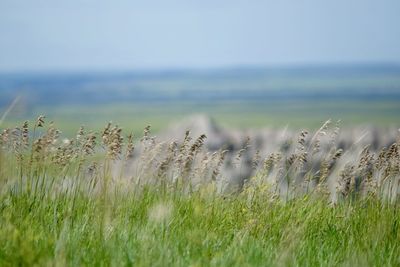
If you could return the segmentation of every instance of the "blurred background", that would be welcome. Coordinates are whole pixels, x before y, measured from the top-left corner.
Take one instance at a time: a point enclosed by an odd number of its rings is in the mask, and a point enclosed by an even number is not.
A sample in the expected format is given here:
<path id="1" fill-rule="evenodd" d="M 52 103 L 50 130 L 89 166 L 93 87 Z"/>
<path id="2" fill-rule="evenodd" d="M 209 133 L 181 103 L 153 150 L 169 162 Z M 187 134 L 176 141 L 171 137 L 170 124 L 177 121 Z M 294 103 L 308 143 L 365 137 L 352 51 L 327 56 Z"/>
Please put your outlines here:
<path id="1" fill-rule="evenodd" d="M 15 104 L 1 127 L 35 119 L 40 113 L 55 121 L 64 133 L 73 134 L 82 123 L 95 131 L 110 120 L 138 134 L 149 123 L 156 132 L 191 114 L 205 114 L 221 125 L 237 129 L 260 128 L 316 128 L 328 119 L 341 120 L 344 127 L 359 125 L 372 125 L 380 127 L 400 127 L 400 0 L 347 0 L 325 1 L 312 0 L 296 1 L 227 0 L 215 1 L 172 0 L 168 1 L 80 0 L 60 1 L 40 0 L 34 1 L 0 0 L 0 115 L 4 113 L 15 99 Z"/>

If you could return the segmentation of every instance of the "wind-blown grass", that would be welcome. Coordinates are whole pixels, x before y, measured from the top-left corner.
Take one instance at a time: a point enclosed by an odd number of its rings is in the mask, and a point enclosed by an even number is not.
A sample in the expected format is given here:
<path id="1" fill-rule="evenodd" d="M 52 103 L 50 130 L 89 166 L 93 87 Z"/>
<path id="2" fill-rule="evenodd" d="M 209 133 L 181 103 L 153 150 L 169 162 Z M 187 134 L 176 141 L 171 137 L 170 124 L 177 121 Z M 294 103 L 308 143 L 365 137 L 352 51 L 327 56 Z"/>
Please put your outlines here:
<path id="1" fill-rule="evenodd" d="M 32 203 L 32 198 L 2 195 L 0 238 L 0 265 L 68 265 L 73 266 L 86 265 L 185 266 L 191 265 L 206 266 L 241 266 L 245 265 L 266 266 L 339 266 L 398 266 L 400 249 L 399 210 L 375 200 L 343 203 L 335 207 L 330 207 L 326 200 L 304 198 L 284 203 L 261 198 L 249 203 L 245 195 L 229 197 L 203 195 L 199 192 L 186 197 L 176 194 L 160 195 L 156 190 L 146 190 L 139 196 L 114 196 L 104 205 L 100 200 L 78 195 L 73 210 L 71 197 L 59 196 L 52 200 L 43 200 Z"/>
<path id="2" fill-rule="evenodd" d="M 110 124 L 99 134 L 79 130 L 75 139 L 64 140 L 52 125 L 42 132 L 44 121 L 41 116 L 34 124 L 32 133 L 26 123 L 20 127 L 6 130 L 1 134 L 0 165 L 0 266 L 60 265 L 77 266 L 83 265 L 118 266 L 314 266 L 398 266 L 400 262 L 400 213 L 398 205 L 399 159 L 398 142 L 376 155 L 364 148 L 357 164 L 337 166 L 341 171 L 333 172 L 331 167 L 322 162 L 317 173 L 305 171 L 306 161 L 311 159 L 308 153 L 319 149 L 318 136 L 327 129 L 324 125 L 307 144 L 305 131 L 300 134 L 294 154 L 275 154 L 266 158 L 254 176 L 237 191 L 223 191 L 219 185 L 223 178 L 221 167 L 226 152 L 202 153 L 204 135 L 192 141 L 188 132 L 182 142 L 160 145 L 149 133 L 150 128 L 146 128 L 140 142 L 135 147 L 131 136 L 125 138 L 121 129 Z M 293 194 L 280 194 L 275 185 L 265 178 L 276 176 L 293 182 Z M 337 195 L 341 196 L 334 200 L 327 191 L 328 176 L 338 179 Z M 311 190 L 299 191 L 295 181 L 301 176 L 300 185 L 312 181 Z M 330 164 L 341 153 L 333 153 L 327 160 Z M 131 164 L 137 166 L 134 171 L 124 167 Z M 132 164 L 132 157 L 137 149 L 139 154 Z"/>

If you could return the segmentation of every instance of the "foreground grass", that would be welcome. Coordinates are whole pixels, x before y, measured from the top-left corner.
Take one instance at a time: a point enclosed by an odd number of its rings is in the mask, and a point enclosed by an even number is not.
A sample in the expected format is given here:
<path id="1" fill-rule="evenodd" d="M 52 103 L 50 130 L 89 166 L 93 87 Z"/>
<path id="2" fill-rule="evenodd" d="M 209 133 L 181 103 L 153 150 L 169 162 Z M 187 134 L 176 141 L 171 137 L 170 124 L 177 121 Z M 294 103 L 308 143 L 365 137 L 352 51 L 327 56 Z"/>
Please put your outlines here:
<path id="1" fill-rule="evenodd" d="M 134 265 L 139 266 L 245 266 L 249 265 L 260 266 L 398 266 L 400 262 L 400 212 L 397 207 L 384 205 L 381 201 L 367 200 L 354 203 L 346 202 L 332 208 L 324 199 L 303 198 L 287 203 L 257 197 L 251 201 L 245 193 L 234 196 L 211 196 L 200 191 L 189 196 L 169 193 L 165 194 L 152 190 L 145 190 L 139 195 L 118 194 L 104 202 L 98 198 L 79 196 L 74 200 L 66 196 L 38 200 L 27 196 L 10 194 L 2 195 L 0 210 L 0 266 L 62 265 L 77 266 L 81 265 L 112 266 Z"/>
<path id="2" fill-rule="evenodd" d="M 188 131 L 181 143 L 159 144 L 149 135 L 150 127 L 146 127 L 138 145 L 136 157 L 132 134 L 124 138 L 121 128 L 108 124 L 100 135 L 80 128 L 74 139 L 64 140 L 52 124 L 43 132 L 44 116 L 39 116 L 30 132 L 28 121 L 20 127 L 4 130 L 0 136 L 0 266 L 400 266 L 399 153 L 399 142 L 394 143 L 376 157 L 364 148 L 359 160 L 348 162 L 337 175 L 331 168 L 343 152 L 335 150 L 327 156 L 319 154 L 319 132 L 328 130 L 326 122 L 306 146 L 306 131 L 301 133 L 294 153 L 273 154 L 265 159 L 261 168 L 238 190 L 222 190 L 220 186 L 225 180 L 220 171 L 225 157 L 224 150 L 213 153 L 201 151 L 206 137 L 202 135 L 192 141 Z M 314 161 L 314 157 L 325 158 L 327 164 L 321 163 L 317 172 L 311 172 L 305 163 Z M 328 176 L 338 180 L 335 196 L 327 190 Z M 276 186 L 286 181 L 289 189 L 283 198 Z M 128 173 L 125 167 L 134 163 L 137 168 Z M 241 149 L 235 159 L 243 160 L 242 153 L 247 149 Z M 307 191 L 299 191 L 302 185 L 307 185 Z M 294 178 L 300 175 L 301 180 L 297 185 Z M 275 177 L 275 182 L 267 182 L 270 176 Z M 309 181 L 317 181 L 311 187 Z"/>

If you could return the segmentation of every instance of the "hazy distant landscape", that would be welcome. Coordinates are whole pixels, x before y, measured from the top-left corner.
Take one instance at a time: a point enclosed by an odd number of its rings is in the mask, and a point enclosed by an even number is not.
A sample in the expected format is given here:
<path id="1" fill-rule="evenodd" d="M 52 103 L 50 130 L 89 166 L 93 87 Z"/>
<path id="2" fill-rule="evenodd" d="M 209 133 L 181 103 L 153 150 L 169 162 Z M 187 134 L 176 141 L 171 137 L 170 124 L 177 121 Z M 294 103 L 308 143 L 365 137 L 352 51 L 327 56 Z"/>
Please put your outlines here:
<path id="1" fill-rule="evenodd" d="M 0 74 L 0 103 L 2 111 L 19 95 L 19 103 L 6 120 L 12 122 L 34 117 L 43 114 L 57 119 L 59 126 L 66 131 L 83 124 L 97 128 L 109 119 L 137 132 L 149 123 L 157 130 L 162 129 L 172 122 L 194 113 L 208 114 L 224 125 L 241 128 L 250 127 L 283 127 L 287 125 L 292 128 L 307 127 L 316 127 L 327 119 L 341 119 L 344 125 L 363 124 L 374 124 L 380 126 L 398 126 L 400 111 L 400 65 L 387 65 L 347 66 L 326 66 L 279 68 L 246 68 L 184 71 L 168 71 L 85 73 L 56 73 Z"/>

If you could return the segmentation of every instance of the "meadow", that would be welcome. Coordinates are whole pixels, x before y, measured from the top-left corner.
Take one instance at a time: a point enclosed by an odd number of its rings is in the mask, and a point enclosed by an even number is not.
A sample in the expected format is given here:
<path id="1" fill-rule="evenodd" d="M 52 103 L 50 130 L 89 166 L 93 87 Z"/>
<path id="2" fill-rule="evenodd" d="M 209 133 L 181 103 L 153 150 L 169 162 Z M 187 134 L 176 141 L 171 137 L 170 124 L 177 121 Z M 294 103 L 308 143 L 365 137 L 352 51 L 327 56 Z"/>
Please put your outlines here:
<path id="1" fill-rule="evenodd" d="M 203 71 L 178 71 L 147 73 L 34 73 L 0 74 L 0 257 L 0 266 L 400 266 L 400 132 L 400 69 L 397 65 L 379 66 L 342 66 L 277 69 L 259 68 Z M 187 115 L 200 114 L 187 122 Z"/>
<path id="2" fill-rule="evenodd" d="M 35 120 L 4 130 L 0 137 L 0 266 L 227 266 L 399 266 L 400 260 L 399 163 L 400 140 L 375 152 L 366 147 L 352 147 L 344 151 L 336 146 L 337 128 L 327 123 L 312 133 L 301 131 L 292 145 L 269 155 L 256 156 L 250 161 L 255 173 L 239 188 L 225 189 L 229 179 L 223 169 L 226 159 L 235 160 L 233 167 L 240 171 L 246 159 L 245 154 L 251 148 L 246 145 L 234 155 L 225 150 L 209 152 L 204 147 L 207 136 L 192 136 L 186 131 L 178 141 L 162 142 L 152 135 L 150 127 L 145 127 L 142 136 L 135 138 L 116 125 L 108 124 L 97 133 L 81 127 L 74 136 L 65 138 L 56 127 L 41 116 Z"/>

